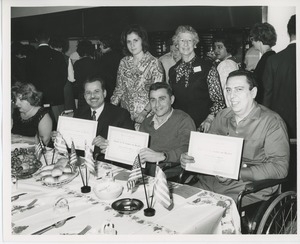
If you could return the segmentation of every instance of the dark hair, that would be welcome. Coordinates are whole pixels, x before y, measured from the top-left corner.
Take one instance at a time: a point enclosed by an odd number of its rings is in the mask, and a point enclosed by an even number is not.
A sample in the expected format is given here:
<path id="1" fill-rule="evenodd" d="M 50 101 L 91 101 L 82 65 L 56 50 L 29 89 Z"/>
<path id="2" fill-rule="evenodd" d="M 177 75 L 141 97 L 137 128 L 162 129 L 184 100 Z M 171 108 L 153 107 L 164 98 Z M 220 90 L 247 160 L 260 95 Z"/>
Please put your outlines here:
<path id="1" fill-rule="evenodd" d="M 229 78 L 239 76 L 245 76 L 248 84 L 249 84 L 249 90 L 251 90 L 255 87 L 257 87 L 257 82 L 256 82 L 254 74 L 252 72 L 245 70 L 238 70 L 230 72 L 227 78 L 227 82 Z"/>
<path id="2" fill-rule="evenodd" d="M 12 97 L 14 98 L 14 102 L 18 97 L 21 100 L 27 100 L 31 106 L 37 106 L 41 105 L 42 96 L 42 92 L 36 90 L 36 89 L 34 85 L 30 83 L 26 83 L 16 82 L 14 86 L 13 86 L 11 90 L 12 92 Z"/>
<path id="3" fill-rule="evenodd" d="M 69 46 L 69 44 L 65 39 L 61 38 L 51 38 L 49 42 L 49 45 L 53 48 L 62 48 L 62 52 L 64 53 L 68 50 Z"/>
<path id="4" fill-rule="evenodd" d="M 132 55 L 128 49 L 127 44 L 127 36 L 132 33 L 134 33 L 138 35 L 141 38 L 142 42 L 142 46 L 143 52 L 145 52 L 149 51 L 150 48 L 148 39 L 148 35 L 145 29 L 142 27 L 136 24 L 134 24 L 129 26 L 122 32 L 121 37 L 121 42 L 123 54 L 126 56 L 130 56 Z"/>
<path id="5" fill-rule="evenodd" d="M 289 21 L 287 26 L 288 32 L 288 33 L 291 37 L 291 35 L 296 35 L 296 15 L 292 15 Z"/>
<path id="6" fill-rule="evenodd" d="M 264 45 L 268 45 L 271 47 L 275 45 L 276 45 L 277 37 L 277 35 L 274 27 L 270 24 L 266 22 L 264 23 L 256 23 L 252 28 L 250 32 L 250 36 L 255 40 L 253 41 L 261 41 Z"/>
<path id="7" fill-rule="evenodd" d="M 149 89 L 149 96 L 150 98 L 150 93 L 151 91 L 155 91 L 159 89 L 166 89 L 168 94 L 170 95 L 170 98 L 173 94 L 173 92 L 171 87 L 168 83 L 162 82 L 158 82 L 151 84 L 151 85 Z"/>
<path id="8" fill-rule="evenodd" d="M 89 56 L 93 56 L 94 52 L 94 47 L 91 41 L 87 40 L 81 40 L 80 42 L 79 40 L 77 47 L 77 51 L 80 57 Z"/>
<path id="9" fill-rule="evenodd" d="M 232 38 L 224 34 L 222 34 L 215 36 L 213 39 L 213 43 L 218 42 L 222 42 L 225 47 L 227 52 L 233 56 L 237 54 L 237 51 L 238 49 L 236 41 Z"/>
<path id="10" fill-rule="evenodd" d="M 98 81 L 101 83 L 101 87 L 103 91 L 106 90 L 105 80 L 102 77 L 98 76 L 93 76 L 89 77 L 84 81 L 83 86 L 84 88 L 87 83 L 92 83 Z"/>
<path id="11" fill-rule="evenodd" d="M 39 29 L 36 34 L 36 40 L 39 42 L 47 42 L 47 44 L 50 38 L 50 35 L 47 29 L 41 28 L 43 29 Z"/>

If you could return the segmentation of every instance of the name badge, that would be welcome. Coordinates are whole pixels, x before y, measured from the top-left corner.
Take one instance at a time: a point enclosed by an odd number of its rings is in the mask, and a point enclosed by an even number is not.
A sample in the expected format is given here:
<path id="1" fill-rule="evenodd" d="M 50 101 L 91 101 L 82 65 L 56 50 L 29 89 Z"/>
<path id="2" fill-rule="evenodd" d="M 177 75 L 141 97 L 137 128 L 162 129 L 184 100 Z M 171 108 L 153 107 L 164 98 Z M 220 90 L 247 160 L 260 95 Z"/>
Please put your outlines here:
<path id="1" fill-rule="evenodd" d="M 197 66 L 193 68 L 194 72 L 194 73 L 202 71 L 201 66 Z"/>

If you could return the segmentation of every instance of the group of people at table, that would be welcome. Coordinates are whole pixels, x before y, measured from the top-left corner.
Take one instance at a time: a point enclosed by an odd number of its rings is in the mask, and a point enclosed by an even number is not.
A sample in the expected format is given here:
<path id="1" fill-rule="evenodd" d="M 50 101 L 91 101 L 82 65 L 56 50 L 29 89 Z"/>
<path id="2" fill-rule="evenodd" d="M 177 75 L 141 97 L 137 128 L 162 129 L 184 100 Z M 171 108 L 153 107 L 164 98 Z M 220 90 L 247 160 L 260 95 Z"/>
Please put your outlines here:
<path id="1" fill-rule="evenodd" d="M 257 103 L 255 99 L 258 92 L 257 83 L 252 72 L 244 70 L 235 70 L 229 73 L 223 85 L 220 81 L 217 68 L 213 63 L 199 57 L 194 52 L 199 39 L 197 32 L 190 26 L 179 26 L 173 38 L 173 43 L 180 53 L 181 58 L 168 72 L 169 80 L 165 83 L 163 69 L 159 60 L 150 54 L 146 31 L 141 26 L 133 25 L 124 31 L 121 38 L 125 51 L 126 56 L 120 61 L 117 77 L 116 87 L 109 103 L 104 100 L 107 95 L 105 80 L 99 76 L 92 76 L 84 81 L 84 98 L 88 106 L 82 107 L 74 111 L 74 117 L 89 120 L 98 120 L 97 133 L 92 143 L 95 147 L 94 152 L 94 158 L 103 162 L 105 152 L 109 142 L 107 138 L 109 125 L 149 133 L 150 137 L 149 147 L 141 149 L 139 153 L 141 163 L 146 165 L 145 174 L 154 176 L 156 163 L 161 167 L 169 180 L 176 181 L 188 164 L 195 163 L 194 158 L 188 154 L 189 140 L 191 131 L 196 131 L 234 137 L 240 137 L 244 140 L 239 179 L 235 180 L 217 176 L 198 174 L 195 186 L 232 197 L 236 202 L 238 193 L 250 182 L 265 179 L 279 179 L 287 176 L 289 167 L 289 138 L 286 125 L 282 118 L 275 112 Z M 16 85 L 12 89 L 13 102 L 16 108 L 12 118 L 12 143 L 25 142 L 34 144 L 38 135 L 46 146 L 56 139 L 57 132 L 53 131 L 51 118 L 46 108 L 42 106 L 42 93 L 37 91 L 32 84 L 25 83 Z M 243 205 L 247 205 L 261 200 L 265 200 L 277 190 L 276 186 L 259 191 L 244 198 Z"/>

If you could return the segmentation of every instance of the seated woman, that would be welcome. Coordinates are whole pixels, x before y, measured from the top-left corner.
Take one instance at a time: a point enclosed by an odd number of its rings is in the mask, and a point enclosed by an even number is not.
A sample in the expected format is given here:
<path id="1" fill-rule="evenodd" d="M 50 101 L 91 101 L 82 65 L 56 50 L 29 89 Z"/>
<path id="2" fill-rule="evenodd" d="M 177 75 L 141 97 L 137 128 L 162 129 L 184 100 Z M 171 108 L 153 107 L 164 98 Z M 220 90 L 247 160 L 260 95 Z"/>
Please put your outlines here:
<path id="1" fill-rule="evenodd" d="M 52 127 L 52 121 L 50 116 L 45 108 L 41 107 L 41 103 L 42 93 L 37 91 L 35 87 L 31 84 L 25 83 L 17 83 L 12 89 L 12 96 L 15 107 L 12 116 L 12 129 L 11 131 L 12 135 L 11 143 L 27 143 L 32 144 L 36 142 L 37 140 L 36 136 L 39 136 L 45 145 L 49 144 Z"/>

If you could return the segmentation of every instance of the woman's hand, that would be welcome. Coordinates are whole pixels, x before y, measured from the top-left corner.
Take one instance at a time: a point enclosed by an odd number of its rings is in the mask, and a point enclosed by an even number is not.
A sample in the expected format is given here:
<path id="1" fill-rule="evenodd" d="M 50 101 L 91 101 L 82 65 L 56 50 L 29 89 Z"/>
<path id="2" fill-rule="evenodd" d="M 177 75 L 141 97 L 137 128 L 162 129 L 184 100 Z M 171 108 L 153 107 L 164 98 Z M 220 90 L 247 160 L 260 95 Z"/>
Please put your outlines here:
<path id="1" fill-rule="evenodd" d="M 138 116 L 135 120 L 135 122 L 140 123 L 142 123 L 146 116 L 147 116 L 148 112 L 144 110 L 140 113 L 139 114 Z"/>
<path id="2" fill-rule="evenodd" d="M 101 150 L 101 153 L 105 154 L 107 146 L 108 146 L 108 140 L 103 138 L 104 137 L 98 136 L 94 138 L 92 142 L 92 145 L 98 146 Z"/>
<path id="3" fill-rule="evenodd" d="M 198 131 L 206 133 L 208 132 L 211 126 L 213 119 L 212 119 L 208 117 L 201 123 L 201 124 L 199 128 L 196 130 Z"/>
<path id="4" fill-rule="evenodd" d="M 187 152 L 182 154 L 181 155 L 180 159 L 181 167 L 184 169 L 186 169 L 186 165 L 191 163 L 195 163 L 194 157 L 188 155 Z"/>
<path id="5" fill-rule="evenodd" d="M 157 152 L 149 148 L 142 148 L 139 153 L 140 157 L 141 163 L 150 162 L 154 163 L 159 162 L 165 160 L 165 157 L 163 152 Z"/>

